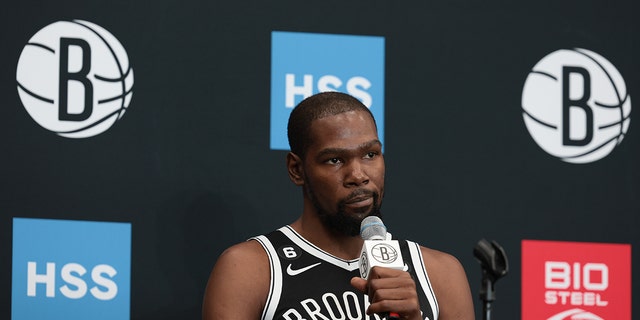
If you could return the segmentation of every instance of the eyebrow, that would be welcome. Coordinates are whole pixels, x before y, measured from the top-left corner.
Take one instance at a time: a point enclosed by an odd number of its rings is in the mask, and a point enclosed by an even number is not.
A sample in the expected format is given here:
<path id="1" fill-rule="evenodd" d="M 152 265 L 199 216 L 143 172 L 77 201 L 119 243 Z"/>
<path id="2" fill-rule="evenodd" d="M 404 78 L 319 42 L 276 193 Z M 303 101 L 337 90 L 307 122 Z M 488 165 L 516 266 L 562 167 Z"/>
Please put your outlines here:
<path id="1" fill-rule="evenodd" d="M 318 153 L 317 158 L 321 158 L 327 155 L 338 154 L 349 152 L 353 149 L 341 148 L 325 148 Z M 382 143 L 377 139 L 375 139 L 370 141 L 363 143 L 359 145 L 354 149 L 359 150 L 364 150 L 369 149 L 375 146 L 377 146 L 382 147 Z"/>

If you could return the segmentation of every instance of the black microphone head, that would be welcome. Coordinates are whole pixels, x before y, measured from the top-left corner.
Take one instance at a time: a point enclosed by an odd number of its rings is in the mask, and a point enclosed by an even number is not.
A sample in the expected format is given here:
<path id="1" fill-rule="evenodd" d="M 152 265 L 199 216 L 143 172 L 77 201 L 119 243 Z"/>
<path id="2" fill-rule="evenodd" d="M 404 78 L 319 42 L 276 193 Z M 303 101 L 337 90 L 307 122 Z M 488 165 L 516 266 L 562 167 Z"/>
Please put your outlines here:
<path id="1" fill-rule="evenodd" d="M 380 218 L 376 216 L 368 216 L 361 222 L 361 226 L 360 231 L 361 237 L 365 240 L 386 240 L 387 230 L 385 226 Z"/>

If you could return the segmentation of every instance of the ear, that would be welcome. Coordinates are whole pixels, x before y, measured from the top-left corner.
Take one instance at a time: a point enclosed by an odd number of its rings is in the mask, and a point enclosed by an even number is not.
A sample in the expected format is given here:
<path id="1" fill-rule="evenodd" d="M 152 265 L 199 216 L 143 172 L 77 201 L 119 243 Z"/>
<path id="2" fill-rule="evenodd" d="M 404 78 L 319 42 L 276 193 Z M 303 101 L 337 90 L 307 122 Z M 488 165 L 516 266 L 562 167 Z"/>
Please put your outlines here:
<path id="1" fill-rule="evenodd" d="M 300 186 L 304 185 L 304 173 L 302 161 L 300 157 L 292 152 L 288 152 L 286 159 L 287 168 L 290 179 L 295 185 Z"/>

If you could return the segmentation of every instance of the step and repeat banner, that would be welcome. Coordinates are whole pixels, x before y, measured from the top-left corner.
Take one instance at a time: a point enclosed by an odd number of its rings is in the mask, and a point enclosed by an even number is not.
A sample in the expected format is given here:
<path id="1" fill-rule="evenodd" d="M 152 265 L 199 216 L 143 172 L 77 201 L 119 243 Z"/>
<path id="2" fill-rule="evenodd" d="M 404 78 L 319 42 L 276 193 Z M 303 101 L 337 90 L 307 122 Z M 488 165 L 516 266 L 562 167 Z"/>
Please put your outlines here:
<path id="1" fill-rule="evenodd" d="M 228 246 L 292 222 L 301 212 L 301 192 L 289 181 L 285 167 L 287 119 L 292 108 L 304 98 L 322 91 L 345 91 L 362 101 L 376 117 L 387 163 L 387 195 L 382 208 L 388 228 L 396 235 L 456 255 L 465 267 L 473 293 L 477 318 L 482 319 L 481 269 L 472 252 L 479 239 L 496 240 L 508 255 L 509 273 L 496 283 L 495 319 L 632 319 L 632 309 L 640 307 L 636 274 L 640 239 L 640 143 L 634 112 L 640 72 L 639 4 L 632 1 L 488 1 L 321 1 L 155 1 L 25 1 L 6 3 L 1 13 L 0 137 L 2 141 L 0 211 L 0 319 L 199 319 L 205 284 L 217 257 Z"/>

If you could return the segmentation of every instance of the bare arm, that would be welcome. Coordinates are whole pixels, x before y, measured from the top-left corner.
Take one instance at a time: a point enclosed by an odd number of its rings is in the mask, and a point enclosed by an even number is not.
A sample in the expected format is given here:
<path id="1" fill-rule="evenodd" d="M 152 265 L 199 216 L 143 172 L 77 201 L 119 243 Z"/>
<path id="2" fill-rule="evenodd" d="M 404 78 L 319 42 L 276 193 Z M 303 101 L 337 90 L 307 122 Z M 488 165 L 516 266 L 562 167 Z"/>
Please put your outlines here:
<path id="1" fill-rule="evenodd" d="M 439 306 L 439 320 L 471 320 L 475 319 L 474 308 L 468 281 L 464 269 L 458 260 L 453 256 L 446 253 L 431 249 L 421 247 L 421 251 L 424 259 L 426 261 L 425 266 Z"/>
<path id="2" fill-rule="evenodd" d="M 230 319 L 260 319 L 269 290 L 270 276 L 269 261 L 266 253 L 257 241 L 248 241 L 232 246 L 221 254 L 210 275 L 205 292 L 203 304 L 203 320 Z"/>

